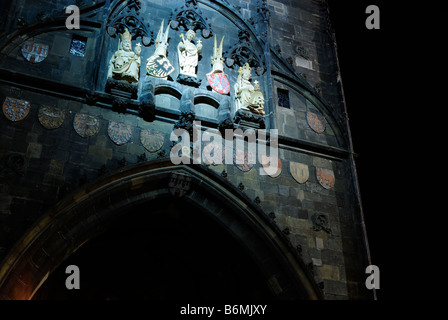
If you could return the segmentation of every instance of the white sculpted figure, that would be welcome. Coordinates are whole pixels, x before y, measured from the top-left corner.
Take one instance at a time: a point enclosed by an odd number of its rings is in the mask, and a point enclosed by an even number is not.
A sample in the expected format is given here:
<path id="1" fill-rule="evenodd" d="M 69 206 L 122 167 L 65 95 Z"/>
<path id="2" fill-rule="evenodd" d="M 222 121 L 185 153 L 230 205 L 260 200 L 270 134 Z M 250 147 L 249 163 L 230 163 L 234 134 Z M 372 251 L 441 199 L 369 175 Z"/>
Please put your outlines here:
<path id="1" fill-rule="evenodd" d="M 264 100 L 258 81 L 255 81 L 255 86 L 250 82 L 251 74 L 251 68 L 247 62 L 243 67 L 240 67 L 238 76 L 236 84 L 234 86 L 235 93 L 236 111 L 240 109 L 251 111 L 252 113 L 259 114 L 264 114 Z"/>
<path id="2" fill-rule="evenodd" d="M 198 58 L 199 54 L 202 49 L 202 45 L 201 40 L 198 40 L 196 45 L 192 42 L 195 37 L 195 32 L 192 30 L 188 30 L 186 34 L 185 39 L 183 34 L 180 35 L 182 40 L 178 45 L 178 52 L 180 72 L 181 73 L 189 76 L 196 77 L 196 67 L 198 64 Z"/>
<path id="3" fill-rule="evenodd" d="M 112 57 L 109 64 L 108 74 L 108 78 L 113 78 L 119 80 L 125 80 L 129 82 L 134 82 L 134 83 L 139 81 L 139 73 L 141 61 L 140 55 L 141 51 L 141 44 L 137 43 L 134 51 L 132 51 L 132 42 L 131 44 L 132 37 L 127 28 L 126 28 L 123 34 L 120 35 L 119 47 Z"/>

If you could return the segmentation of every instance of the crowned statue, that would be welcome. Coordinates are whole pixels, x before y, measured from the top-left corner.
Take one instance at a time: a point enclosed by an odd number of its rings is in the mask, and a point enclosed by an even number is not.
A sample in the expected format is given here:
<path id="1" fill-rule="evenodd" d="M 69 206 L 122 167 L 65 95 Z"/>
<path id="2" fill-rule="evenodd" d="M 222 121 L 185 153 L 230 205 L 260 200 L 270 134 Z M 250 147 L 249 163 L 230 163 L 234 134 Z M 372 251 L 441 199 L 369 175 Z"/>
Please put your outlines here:
<path id="1" fill-rule="evenodd" d="M 132 49 L 132 37 L 127 27 L 124 32 L 120 36 L 119 44 L 118 49 L 114 54 L 111 59 L 109 65 L 108 74 L 108 78 L 112 78 L 118 80 L 124 80 L 133 83 L 137 83 L 139 80 L 139 73 L 141 61 L 140 55 L 141 51 L 141 44 L 138 42 L 133 52 Z"/>
<path id="2" fill-rule="evenodd" d="M 180 73 L 192 77 L 196 77 L 196 68 L 198 64 L 198 60 L 199 54 L 202 49 L 202 45 L 201 40 L 198 40 L 196 46 L 193 41 L 195 38 L 195 31 L 190 29 L 187 32 L 185 36 L 181 34 L 182 41 L 178 45 L 178 55 L 179 61 Z"/>
<path id="3" fill-rule="evenodd" d="M 240 109 L 250 111 L 255 114 L 264 114 L 264 105 L 265 101 L 262 93 L 260 90 L 260 86 L 258 81 L 255 81 L 253 86 L 250 80 L 251 78 L 251 68 L 247 62 L 244 66 L 239 69 L 238 73 L 239 73 L 236 84 L 234 86 L 235 94 L 235 98 L 236 112 Z"/>

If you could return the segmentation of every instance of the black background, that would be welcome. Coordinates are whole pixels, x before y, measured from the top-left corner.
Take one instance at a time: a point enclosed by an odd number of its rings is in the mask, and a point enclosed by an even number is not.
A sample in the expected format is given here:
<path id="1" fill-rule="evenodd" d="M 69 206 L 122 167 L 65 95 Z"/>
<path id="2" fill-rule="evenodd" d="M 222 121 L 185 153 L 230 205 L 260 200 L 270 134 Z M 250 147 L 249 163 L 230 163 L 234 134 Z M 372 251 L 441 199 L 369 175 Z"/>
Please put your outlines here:
<path id="1" fill-rule="evenodd" d="M 443 188 L 442 167 L 440 138 L 444 135 L 437 130 L 443 129 L 443 109 L 439 100 L 440 92 L 436 87 L 441 78 L 441 61 L 435 57 L 441 51 L 433 49 L 435 44 L 440 44 L 440 27 L 437 14 L 441 12 L 440 1 L 430 1 L 425 3 L 391 0 L 359 0 L 355 1 L 329 0 L 332 25 L 335 31 L 343 85 L 354 147 L 364 213 L 373 264 L 380 268 L 380 288 L 377 292 L 378 300 L 401 299 L 446 299 L 448 295 L 444 282 L 444 256 L 446 245 L 444 211 L 436 206 L 443 201 L 443 195 L 437 195 Z M 369 30 L 364 26 L 368 15 L 365 11 L 368 5 L 377 5 L 380 10 L 380 30 Z"/>

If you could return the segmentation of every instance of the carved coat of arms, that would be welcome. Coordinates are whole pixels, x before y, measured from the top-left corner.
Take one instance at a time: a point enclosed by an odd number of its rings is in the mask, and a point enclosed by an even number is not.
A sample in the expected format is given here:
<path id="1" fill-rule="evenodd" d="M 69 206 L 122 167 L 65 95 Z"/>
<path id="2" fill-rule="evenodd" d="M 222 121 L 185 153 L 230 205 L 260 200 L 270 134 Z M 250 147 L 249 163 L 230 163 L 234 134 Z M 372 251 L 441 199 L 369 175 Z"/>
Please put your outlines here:
<path id="1" fill-rule="evenodd" d="M 25 59 L 32 63 L 37 63 L 41 62 L 47 57 L 49 49 L 49 46 L 44 44 L 34 42 L 30 41 L 25 41 L 22 46 L 21 51 Z"/>
<path id="2" fill-rule="evenodd" d="M 203 162 L 206 166 L 210 165 L 217 166 L 215 165 L 223 164 L 225 159 L 225 150 L 221 144 L 213 142 L 210 142 L 204 146 L 202 154 Z"/>
<path id="3" fill-rule="evenodd" d="M 230 91 L 230 84 L 228 80 L 226 75 L 222 72 L 218 72 L 216 73 L 207 74 L 206 76 L 208 81 L 213 90 L 219 93 L 224 94 L 228 94 Z"/>
<path id="4" fill-rule="evenodd" d="M 306 182 L 309 178 L 309 169 L 308 165 L 301 163 L 291 161 L 290 164 L 290 172 L 293 177 L 298 183 L 302 184 Z"/>
<path id="5" fill-rule="evenodd" d="M 311 129 L 317 133 L 322 133 L 325 131 L 326 125 L 326 120 L 324 116 L 313 113 L 309 111 L 307 111 L 307 120 L 308 124 L 311 128 Z"/>
<path id="6" fill-rule="evenodd" d="M 322 168 L 317 167 L 316 169 L 316 173 L 317 179 L 321 186 L 325 188 L 325 189 L 329 189 L 333 187 L 335 183 L 335 178 L 333 170 Z"/>
<path id="7" fill-rule="evenodd" d="M 168 185 L 169 190 L 172 196 L 178 197 L 182 197 L 183 196 L 190 190 L 191 184 L 191 177 L 186 175 L 178 174 L 173 173 L 171 176 L 170 181 Z"/>
<path id="8" fill-rule="evenodd" d="M 240 170 L 244 172 L 247 172 L 251 170 L 254 165 L 255 161 L 254 155 L 250 152 L 243 152 L 245 151 L 235 149 L 234 152 L 234 157 L 233 161 L 235 166 Z"/>
<path id="9" fill-rule="evenodd" d="M 127 125 L 123 123 L 119 123 L 114 121 L 110 121 L 109 123 L 108 130 L 108 134 L 110 138 L 114 143 L 118 145 L 122 145 L 130 141 L 130 140 L 132 136 L 132 130 L 130 125 Z"/>
<path id="10" fill-rule="evenodd" d="M 149 58 L 148 58 L 146 66 L 147 74 L 156 77 L 161 78 L 165 78 L 175 70 L 175 69 L 171 64 L 167 57 L 168 39 L 168 35 L 171 22 L 167 26 L 164 33 L 164 21 L 163 19 L 155 43 L 156 48 L 154 54 Z"/>
<path id="11" fill-rule="evenodd" d="M 277 166 L 271 166 L 271 156 L 263 155 L 262 156 L 262 162 L 263 170 L 270 176 L 274 178 L 279 176 L 280 175 L 282 171 L 282 167 L 280 158 L 277 157 Z"/>
<path id="12" fill-rule="evenodd" d="M 141 142 L 144 147 L 150 152 L 155 152 L 159 151 L 162 147 L 164 142 L 164 134 L 156 130 L 150 129 L 148 130 L 144 129 L 141 131 L 140 138 Z"/>
<path id="13" fill-rule="evenodd" d="M 41 106 L 38 113 L 38 117 L 39 121 L 45 128 L 50 130 L 58 128 L 61 126 L 65 118 L 65 111 L 55 107 L 47 106 Z"/>
<path id="14" fill-rule="evenodd" d="M 22 120 L 29 114 L 30 110 L 31 107 L 29 102 L 24 100 L 21 100 L 9 97 L 6 97 L 2 107 L 4 115 L 6 116 L 6 118 L 12 121 L 18 121 Z"/>
<path id="15" fill-rule="evenodd" d="M 93 136 L 98 132 L 99 128 L 99 121 L 95 117 L 85 114 L 81 114 L 77 113 L 74 118 L 73 125 L 75 130 L 80 136 L 84 138 Z"/>
<path id="16" fill-rule="evenodd" d="M 160 78 L 164 78 L 171 74 L 175 69 L 167 58 L 162 56 L 152 56 L 148 59 L 147 63 L 146 68 L 148 74 L 152 76 Z"/>

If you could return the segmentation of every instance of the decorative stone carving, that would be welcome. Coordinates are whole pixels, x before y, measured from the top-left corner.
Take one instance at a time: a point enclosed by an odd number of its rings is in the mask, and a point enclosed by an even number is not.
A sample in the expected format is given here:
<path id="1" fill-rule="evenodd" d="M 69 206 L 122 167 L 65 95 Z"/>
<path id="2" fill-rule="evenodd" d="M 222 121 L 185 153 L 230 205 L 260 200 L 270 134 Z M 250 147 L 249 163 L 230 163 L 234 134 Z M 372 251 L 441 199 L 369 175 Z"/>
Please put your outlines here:
<path id="1" fill-rule="evenodd" d="M 187 31 L 185 37 L 183 33 L 180 36 L 182 40 L 179 43 L 177 48 L 178 50 L 178 55 L 180 72 L 179 76 L 178 81 L 185 84 L 200 85 L 200 79 L 197 79 L 196 73 L 196 69 L 198 62 L 199 55 L 202 49 L 202 45 L 201 40 L 198 40 L 196 45 L 193 41 L 195 38 L 195 32 L 191 29 Z"/>
<path id="2" fill-rule="evenodd" d="M 26 118 L 30 111 L 31 106 L 29 102 L 24 100 L 17 99 L 9 97 L 6 97 L 2 107 L 5 117 L 10 120 L 16 122 L 16 121 L 20 121 Z"/>
<path id="3" fill-rule="evenodd" d="M 185 0 L 185 5 L 179 8 L 175 9 L 170 18 L 171 22 L 171 26 L 174 30 L 178 30 L 179 26 L 181 26 L 186 30 L 191 30 L 195 31 L 200 29 L 203 37 L 206 38 L 210 37 L 212 34 L 212 30 L 210 26 L 207 22 L 207 18 L 202 17 L 202 11 L 198 7 L 198 0 Z"/>
<path id="4" fill-rule="evenodd" d="M 164 142 L 164 137 L 163 133 L 156 130 L 151 129 L 147 130 L 148 129 L 143 129 L 141 132 L 140 139 L 142 144 L 145 148 L 147 150 L 152 153 L 159 151 L 162 147 Z"/>
<path id="5" fill-rule="evenodd" d="M 260 90 L 260 87 L 258 81 L 255 81 L 253 86 L 250 80 L 251 78 L 251 68 L 247 62 L 243 67 L 239 69 L 239 73 L 236 84 L 234 85 L 235 95 L 235 108 L 237 112 L 240 109 L 246 110 L 250 111 L 255 114 L 264 114 L 264 99 L 263 95 Z"/>
<path id="6" fill-rule="evenodd" d="M 185 196 L 183 195 L 187 194 L 191 187 L 191 183 L 192 179 L 190 176 L 179 174 L 172 173 L 170 179 L 168 186 L 170 192 L 172 196 L 179 198 Z"/>
<path id="7" fill-rule="evenodd" d="M 174 129 L 181 128 L 187 130 L 192 136 L 194 126 L 193 121 L 194 123 L 195 117 L 194 98 L 193 91 L 188 87 L 183 93 L 181 98 L 179 110 L 181 114 L 178 121 L 174 125 Z"/>
<path id="8" fill-rule="evenodd" d="M 259 1 L 256 3 L 257 13 L 255 16 L 250 18 L 249 21 L 252 25 L 255 25 L 261 22 L 265 22 L 263 23 L 269 22 L 270 18 L 270 12 L 267 6 L 267 4 L 266 0 L 261 0 L 263 1 Z"/>
<path id="9" fill-rule="evenodd" d="M 121 98 L 116 97 L 113 101 L 112 104 L 112 110 L 118 113 L 126 113 L 127 108 L 128 104 L 126 100 Z"/>
<path id="10" fill-rule="evenodd" d="M 147 74 L 156 77 L 161 78 L 165 78 L 175 70 L 175 69 L 167 58 L 168 38 L 169 29 L 170 23 L 168 25 L 164 33 L 163 30 L 164 21 L 163 19 L 155 43 L 156 48 L 154 54 L 149 58 L 148 58 L 146 66 Z"/>
<path id="11" fill-rule="evenodd" d="M 312 216 L 313 228 L 314 231 L 320 231 L 322 230 L 326 232 L 331 234 L 331 229 L 329 225 L 328 217 L 326 215 L 317 213 Z"/>
<path id="12" fill-rule="evenodd" d="M 73 125 L 75 130 L 81 137 L 85 138 L 93 136 L 99 131 L 99 122 L 95 117 L 85 114 L 81 114 L 77 113 L 74 118 Z"/>
<path id="13" fill-rule="evenodd" d="M 140 10 L 142 6 L 141 1 L 137 0 L 130 0 L 126 1 L 123 1 L 122 4 L 114 8 L 115 12 L 112 12 L 108 20 L 107 26 L 107 30 L 108 34 L 112 37 L 116 37 L 117 34 L 122 34 L 127 28 L 135 41 L 136 37 L 141 37 L 143 45 L 147 47 L 152 41 L 152 34 L 150 30 L 149 25 L 145 23 L 143 18 L 140 14 Z"/>
<path id="14" fill-rule="evenodd" d="M 124 145 L 125 143 L 129 142 L 132 136 L 132 130 L 130 125 L 126 125 L 125 123 L 119 123 L 114 121 L 110 121 L 109 123 L 108 130 L 108 134 L 111 140 L 116 144 L 120 146 L 120 145 Z"/>
<path id="15" fill-rule="evenodd" d="M 234 119 L 234 123 L 237 124 L 258 129 L 264 129 L 265 127 L 265 120 L 263 115 L 259 114 L 255 114 L 250 111 L 240 109 L 236 111 Z"/>
<path id="16" fill-rule="evenodd" d="M 114 95 L 120 96 L 126 98 L 132 99 L 136 99 L 138 95 L 138 84 L 136 83 L 131 83 L 127 81 L 121 80 L 117 80 L 113 78 L 108 78 L 106 83 L 105 90 L 105 91 Z"/>
<path id="17" fill-rule="evenodd" d="M 224 137 L 225 129 L 234 129 L 233 114 L 232 116 L 230 98 L 228 97 L 224 97 L 226 98 L 222 100 L 218 109 L 218 128 Z"/>
<path id="18" fill-rule="evenodd" d="M 119 80 L 124 80 L 133 83 L 139 82 L 139 75 L 141 60 L 140 56 L 141 50 L 141 46 L 138 42 L 133 52 L 132 49 L 132 43 L 131 41 L 132 37 L 127 27 L 124 32 L 121 34 L 118 49 L 112 57 L 109 63 L 108 78 L 113 78 Z"/>
<path id="19" fill-rule="evenodd" d="M 41 106 L 38 113 L 38 117 L 39 121 L 45 128 L 50 130 L 53 129 L 59 128 L 62 124 L 65 118 L 65 111 L 55 107 L 45 106 Z"/>
<path id="20" fill-rule="evenodd" d="M 140 98 L 139 115 L 146 121 L 153 121 L 155 118 L 155 114 L 156 112 L 154 99 L 155 89 L 153 84 L 151 80 L 147 77 L 143 83 L 142 88 L 142 93 Z"/>
<path id="21" fill-rule="evenodd" d="M 228 67 L 231 68 L 235 65 L 242 67 L 246 64 L 248 64 L 255 69 L 256 74 L 260 76 L 266 71 L 264 59 L 262 54 L 257 54 L 255 49 L 253 47 L 252 42 L 250 38 L 250 34 L 244 30 L 240 30 L 238 35 L 239 41 L 224 53 L 225 62 Z"/>
<path id="22" fill-rule="evenodd" d="M 214 92 L 224 94 L 228 94 L 230 91 L 230 84 L 225 73 L 223 72 L 224 68 L 224 60 L 222 57 L 222 52 L 224 36 L 221 40 L 220 45 L 221 46 L 217 47 L 217 40 L 215 35 L 214 40 L 214 53 L 211 59 L 212 65 L 212 71 L 206 75 L 208 81 Z"/>

